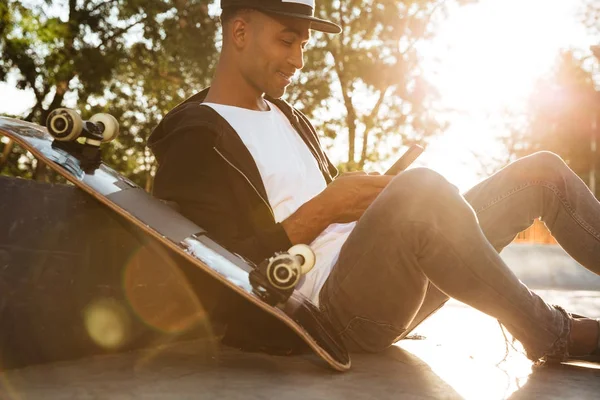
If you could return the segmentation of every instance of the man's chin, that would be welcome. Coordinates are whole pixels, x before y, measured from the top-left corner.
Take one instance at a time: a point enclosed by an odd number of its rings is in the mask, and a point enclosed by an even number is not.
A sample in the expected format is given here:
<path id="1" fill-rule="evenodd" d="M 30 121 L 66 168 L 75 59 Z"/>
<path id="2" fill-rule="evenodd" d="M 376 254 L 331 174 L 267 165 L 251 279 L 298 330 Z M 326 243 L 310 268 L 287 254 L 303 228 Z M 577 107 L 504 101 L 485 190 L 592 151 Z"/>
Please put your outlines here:
<path id="1" fill-rule="evenodd" d="M 265 92 L 268 96 L 272 98 L 277 99 L 281 98 L 286 92 L 287 87 L 282 87 L 284 88 L 271 88 L 269 91 Z"/>

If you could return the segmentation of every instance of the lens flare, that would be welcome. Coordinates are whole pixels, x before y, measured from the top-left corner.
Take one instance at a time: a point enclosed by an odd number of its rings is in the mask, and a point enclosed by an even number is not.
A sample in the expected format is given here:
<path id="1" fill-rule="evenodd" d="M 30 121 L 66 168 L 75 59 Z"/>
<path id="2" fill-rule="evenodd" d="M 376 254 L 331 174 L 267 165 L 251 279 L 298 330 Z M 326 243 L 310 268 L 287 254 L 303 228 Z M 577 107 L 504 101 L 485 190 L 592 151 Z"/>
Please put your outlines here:
<path id="1" fill-rule="evenodd" d="M 84 310 L 84 323 L 87 331 L 91 339 L 99 346 L 105 349 L 113 350 L 124 346 L 129 341 L 131 321 L 128 314 L 124 307 L 120 305 L 118 301 L 106 298 L 94 301 Z"/>
<path id="2" fill-rule="evenodd" d="M 210 332 L 210 325 L 204 308 L 200 302 L 187 278 L 173 259 L 162 247 L 149 245 L 140 248 L 129 260 L 124 270 L 124 292 L 131 308 L 141 321 L 152 328 L 167 334 L 178 334 L 200 326 Z"/>

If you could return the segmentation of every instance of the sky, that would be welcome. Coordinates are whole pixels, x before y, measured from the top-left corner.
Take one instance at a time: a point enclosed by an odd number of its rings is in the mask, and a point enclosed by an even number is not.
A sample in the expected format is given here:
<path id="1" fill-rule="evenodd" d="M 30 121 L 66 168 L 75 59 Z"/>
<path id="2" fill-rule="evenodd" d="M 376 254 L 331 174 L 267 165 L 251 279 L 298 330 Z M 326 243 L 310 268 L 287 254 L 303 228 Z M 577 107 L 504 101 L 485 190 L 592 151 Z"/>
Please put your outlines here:
<path id="1" fill-rule="evenodd" d="M 573 47 L 587 50 L 593 43 L 576 16 L 580 2 L 560 0 L 482 0 L 477 3 L 455 9 L 441 26 L 437 37 L 423 48 L 425 72 L 439 91 L 443 108 L 455 110 L 450 118 L 451 126 L 446 132 L 433 140 L 415 165 L 429 167 L 439 172 L 462 190 L 466 190 L 483 178 L 481 163 L 493 164 L 491 160 L 503 157 L 503 150 L 496 138 L 503 133 L 501 110 L 507 106 L 516 111 L 522 110 L 525 99 L 536 79 L 548 71 L 559 49 Z M 33 104 L 32 92 L 15 89 L 14 77 L 10 77 L 7 83 L 0 83 L 0 113 L 21 114 Z"/>

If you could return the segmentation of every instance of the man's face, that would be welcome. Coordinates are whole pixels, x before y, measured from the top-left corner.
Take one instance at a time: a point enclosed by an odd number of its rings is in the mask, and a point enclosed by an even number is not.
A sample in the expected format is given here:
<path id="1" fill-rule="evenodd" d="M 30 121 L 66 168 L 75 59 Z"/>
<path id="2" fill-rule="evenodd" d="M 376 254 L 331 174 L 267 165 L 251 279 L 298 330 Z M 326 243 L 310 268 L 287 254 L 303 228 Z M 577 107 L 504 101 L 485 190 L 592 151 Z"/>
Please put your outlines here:
<path id="1" fill-rule="evenodd" d="M 279 98 L 284 95 L 287 87 L 291 82 L 292 77 L 304 66 L 303 55 L 305 48 L 310 37 L 310 22 L 299 19 L 270 16 L 256 11 L 252 16 L 249 26 L 246 44 L 240 53 L 240 69 L 245 79 L 258 90 L 274 98 Z"/>

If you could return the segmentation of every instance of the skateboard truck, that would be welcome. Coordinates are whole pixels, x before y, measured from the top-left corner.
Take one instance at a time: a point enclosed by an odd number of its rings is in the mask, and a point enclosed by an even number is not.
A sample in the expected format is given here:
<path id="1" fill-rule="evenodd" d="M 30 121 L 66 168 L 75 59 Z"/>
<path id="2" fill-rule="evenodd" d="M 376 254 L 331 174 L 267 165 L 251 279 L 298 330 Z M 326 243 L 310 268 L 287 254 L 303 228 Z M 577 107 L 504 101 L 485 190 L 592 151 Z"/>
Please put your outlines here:
<path id="1" fill-rule="evenodd" d="M 116 119 L 109 114 L 103 113 L 96 114 L 91 117 L 89 121 L 83 121 L 79 114 L 73 110 L 65 108 L 59 108 L 52 111 L 47 118 L 46 126 L 49 132 L 54 139 L 52 146 L 66 151 L 71 154 L 75 155 L 81 162 L 81 167 L 85 170 L 92 170 L 97 168 L 101 164 L 100 144 L 114 140 L 119 135 L 119 125 Z"/>
<path id="2" fill-rule="evenodd" d="M 255 293 L 270 305 L 282 304 L 286 302 L 293 292 L 301 277 L 309 272 L 314 266 L 316 259 L 315 254 L 309 246 L 300 244 L 293 246 L 286 252 L 281 252 L 277 253 L 272 257 L 263 261 L 249 274 L 249 279 Z"/>

